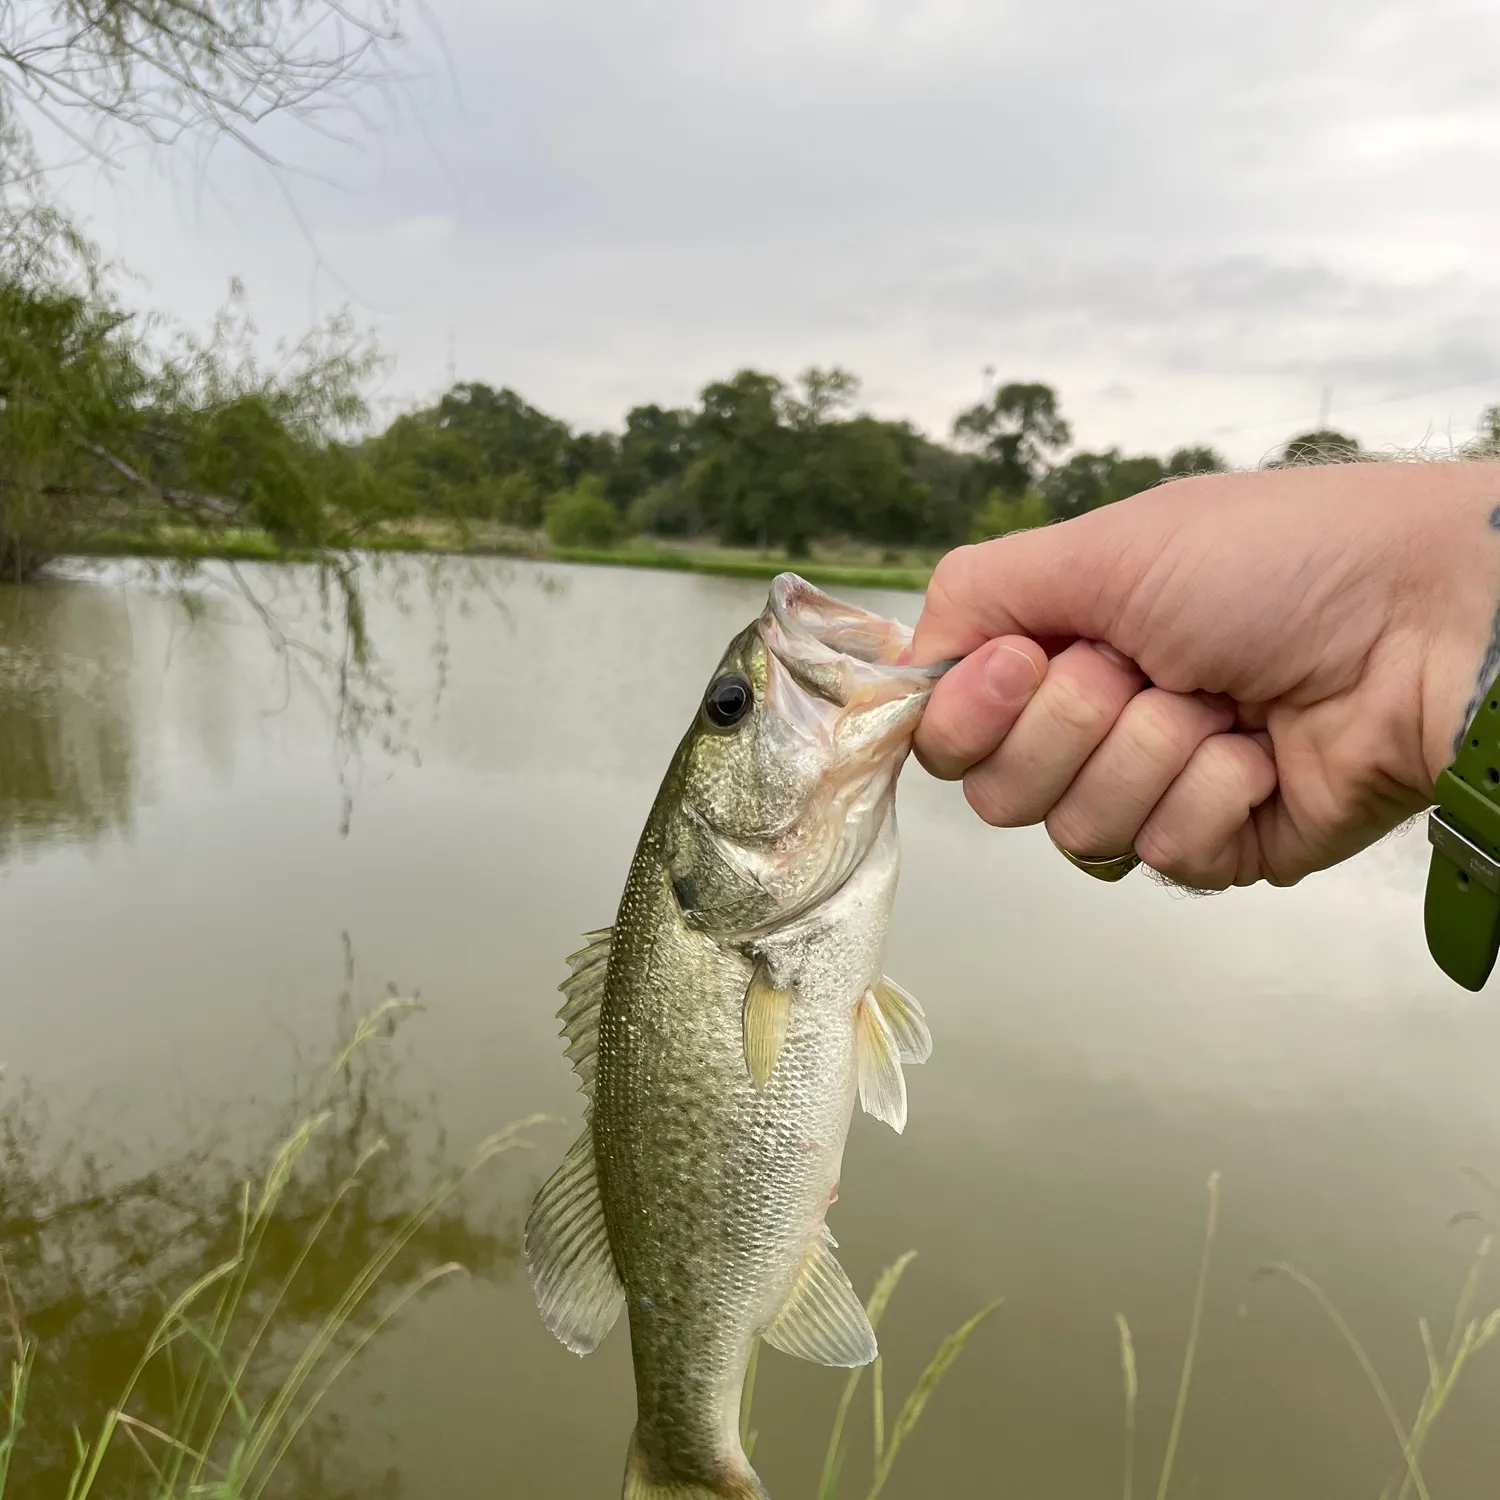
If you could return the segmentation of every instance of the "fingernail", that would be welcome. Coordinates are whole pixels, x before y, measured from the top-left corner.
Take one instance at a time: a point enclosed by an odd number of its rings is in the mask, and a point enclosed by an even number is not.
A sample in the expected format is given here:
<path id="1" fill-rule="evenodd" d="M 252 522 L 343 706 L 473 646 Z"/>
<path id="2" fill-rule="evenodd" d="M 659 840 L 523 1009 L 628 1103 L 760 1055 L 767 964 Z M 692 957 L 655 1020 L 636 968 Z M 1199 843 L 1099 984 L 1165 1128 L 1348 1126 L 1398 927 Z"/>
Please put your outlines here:
<path id="1" fill-rule="evenodd" d="M 992 651 L 983 671 L 983 685 L 986 692 L 995 701 L 1005 704 L 1016 704 L 1028 700 L 1040 685 L 1041 677 L 1030 655 L 1008 646 L 998 645 Z"/>
<path id="2" fill-rule="evenodd" d="M 1133 661 L 1107 643 L 1095 641 L 1091 643 L 1096 651 L 1107 660 L 1123 668 L 1133 671 L 1139 670 Z"/>

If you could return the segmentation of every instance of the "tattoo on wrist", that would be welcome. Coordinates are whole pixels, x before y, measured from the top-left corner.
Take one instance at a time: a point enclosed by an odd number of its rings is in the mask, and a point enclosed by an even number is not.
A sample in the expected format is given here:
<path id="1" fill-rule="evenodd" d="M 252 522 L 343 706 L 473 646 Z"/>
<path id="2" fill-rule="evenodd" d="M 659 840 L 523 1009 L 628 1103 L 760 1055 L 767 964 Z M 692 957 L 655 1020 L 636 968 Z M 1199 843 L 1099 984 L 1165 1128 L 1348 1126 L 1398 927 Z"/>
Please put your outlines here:
<path id="1" fill-rule="evenodd" d="M 1491 623 L 1489 636 L 1471 697 L 1467 704 L 1455 734 L 1453 749 L 1455 757 L 1461 750 L 1468 727 L 1473 720 L 1484 697 L 1500 674 L 1500 606 L 1498 604 Z M 1500 534 L 1500 505 L 1496 505 L 1487 517 L 1490 532 Z"/>

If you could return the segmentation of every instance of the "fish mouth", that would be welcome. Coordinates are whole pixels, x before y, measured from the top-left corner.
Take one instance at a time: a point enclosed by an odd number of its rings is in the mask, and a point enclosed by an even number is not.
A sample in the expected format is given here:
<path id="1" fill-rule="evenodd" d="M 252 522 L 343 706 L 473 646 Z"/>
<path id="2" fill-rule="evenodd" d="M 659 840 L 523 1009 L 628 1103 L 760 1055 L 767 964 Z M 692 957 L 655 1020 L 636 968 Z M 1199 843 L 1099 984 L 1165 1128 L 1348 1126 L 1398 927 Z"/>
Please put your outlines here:
<path id="1" fill-rule="evenodd" d="M 839 706 L 872 705 L 911 697 L 924 698 L 953 662 L 916 666 L 904 661 L 912 640 L 912 631 L 900 622 L 835 599 L 794 573 L 785 572 L 773 579 L 760 630 L 767 647 L 803 688 Z"/>

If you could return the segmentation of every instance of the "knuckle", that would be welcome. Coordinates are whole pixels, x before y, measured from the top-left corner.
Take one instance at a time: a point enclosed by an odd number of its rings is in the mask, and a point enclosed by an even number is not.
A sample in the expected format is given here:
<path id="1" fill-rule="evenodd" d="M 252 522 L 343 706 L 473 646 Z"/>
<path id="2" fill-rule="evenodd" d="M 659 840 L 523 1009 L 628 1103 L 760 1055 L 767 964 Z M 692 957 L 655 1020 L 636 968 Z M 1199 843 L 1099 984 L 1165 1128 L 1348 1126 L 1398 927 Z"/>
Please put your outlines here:
<path id="1" fill-rule="evenodd" d="M 972 543 L 951 550 L 939 559 L 929 580 L 924 607 L 925 612 L 941 617 L 960 610 L 968 591 L 975 548 Z"/>
<path id="2" fill-rule="evenodd" d="M 1034 820 L 1028 817 L 1013 797 L 1009 796 L 993 775 L 972 772 L 964 777 L 963 785 L 965 797 L 973 811 L 986 823 L 996 827 L 1020 827 Z"/>
<path id="3" fill-rule="evenodd" d="M 1136 851 L 1145 865 L 1175 884 L 1191 890 L 1218 891 L 1226 889 L 1232 882 L 1232 873 L 1226 873 L 1220 860 L 1205 857 L 1202 851 L 1189 849 L 1181 842 L 1161 833 L 1147 829 L 1137 838 Z"/>
<path id="4" fill-rule="evenodd" d="M 916 759 L 929 774 L 941 780 L 952 781 L 963 775 L 968 766 L 949 733 L 937 726 L 920 732 L 913 746 Z"/>
<path id="5" fill-rule="evenodd" d="M 1191 863 L 1181 842 L 1160 829 L 1149 824 L 1138 834 L 1135 849 L 1142 861 L 1152 869 L 1174 880 L 1182 880 L 1182 874 Z"/>
<path id="6" fill-rule="evenodd" d="M 1046 816 L 1045 825 L 1049 837 L 1061 848 L 1073 853 L 1086 856 L 1101 855 L 1115 852 L 1102 847 L 1100 831 L 1087 818 L 1071 808 L 1059 806 Z"/>
<path id="7" fill-rule="evenodd" d="M 1140 758 L 1152 766 L 1178 759 L 1187 727 L 1179 710 L 1180 701 L 1162 690 L 1148 689 L 1131 702 L 1127 710 L 1128 722 L 1125 726 Z"/>
<path id="8" fill-rule="evenodd" d="M 1091 694 L 1086 687 L 1064 672 L 1047 678 L 1040 691 L 1046 694 L 1046 708 L 1058 730 L 1071 741 L 1091 743 L 1103 737 L 1113 721 L 1111 706 Z"/>
<path id="9" fill-rule="evenodd" d="M 1264 757 L 1253 743 L 1233 735 L 1222 735 L 1205 742 L 1201 771 L 1207 794 L 1217 803 L 1247 808 L 1259 800 Z"/>

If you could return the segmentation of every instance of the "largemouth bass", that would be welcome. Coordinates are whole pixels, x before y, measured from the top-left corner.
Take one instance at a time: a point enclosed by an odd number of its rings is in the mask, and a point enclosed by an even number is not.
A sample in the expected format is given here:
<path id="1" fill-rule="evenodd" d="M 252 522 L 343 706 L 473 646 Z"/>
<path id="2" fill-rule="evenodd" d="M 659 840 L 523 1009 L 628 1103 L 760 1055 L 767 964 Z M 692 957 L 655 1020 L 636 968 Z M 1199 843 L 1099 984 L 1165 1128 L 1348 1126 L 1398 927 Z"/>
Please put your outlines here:
<path id="1" fill-rule="evenodd" d="M 613 928 L 593 933 L 571 962 L 560 1019 L 587 1104 L 584 1131 L 536 1199 L 526 1229 L 527 1268 L 545 1324 L 573 1352 L 592 1352 L 627 1308 L 638 1409 L 622 1493 L 629 1500 L 765 1499 L 737 1435 L 741 1389 L 755 1339 L 823 1365 L 855 1367 L 876 1357 L 876 1339 L 826 1228 L 855 1101 L 900 1132 L 908 1110 L 902 1063 L 924 1061 L 932 1042 L 917 1001 L 882 975 L 882 952 L 899 870 L 894 788 L 922 710 L 940 670 L 899 664 L 911 635 L 902 625 L 834 600 L 790 573 L 774 580 L 765 612 L 730 643 L 663 780 L 633 860 Z"/>

